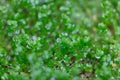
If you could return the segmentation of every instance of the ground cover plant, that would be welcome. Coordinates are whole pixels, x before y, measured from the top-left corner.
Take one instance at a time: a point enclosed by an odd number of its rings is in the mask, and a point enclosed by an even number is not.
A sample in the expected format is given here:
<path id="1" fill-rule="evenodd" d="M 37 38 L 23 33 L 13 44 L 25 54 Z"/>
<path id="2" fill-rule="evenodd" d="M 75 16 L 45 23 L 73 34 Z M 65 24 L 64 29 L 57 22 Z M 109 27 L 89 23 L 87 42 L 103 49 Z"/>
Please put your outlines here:
<path id="1" fill-rule="evenodd" d="M 120 80 L 120 0 L 0 0 L 0 80 Z"/>

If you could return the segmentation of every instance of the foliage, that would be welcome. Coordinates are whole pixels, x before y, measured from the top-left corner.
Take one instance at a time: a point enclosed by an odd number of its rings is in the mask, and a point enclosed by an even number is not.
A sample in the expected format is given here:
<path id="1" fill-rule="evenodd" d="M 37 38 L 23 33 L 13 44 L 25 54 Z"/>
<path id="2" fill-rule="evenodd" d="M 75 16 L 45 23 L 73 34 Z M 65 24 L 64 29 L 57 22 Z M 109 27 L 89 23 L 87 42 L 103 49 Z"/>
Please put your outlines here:
<path id="1" fill-rule="evenodd" d="M 75 0 L 77 1 L 71 0 L 18 0 L 0 0 L 0 80 L 119 80 L 120 78 L 120 48 L 119 50 L 120 44 L 120 21 L 119 23 L 120 17 L 120 0 Z"/>

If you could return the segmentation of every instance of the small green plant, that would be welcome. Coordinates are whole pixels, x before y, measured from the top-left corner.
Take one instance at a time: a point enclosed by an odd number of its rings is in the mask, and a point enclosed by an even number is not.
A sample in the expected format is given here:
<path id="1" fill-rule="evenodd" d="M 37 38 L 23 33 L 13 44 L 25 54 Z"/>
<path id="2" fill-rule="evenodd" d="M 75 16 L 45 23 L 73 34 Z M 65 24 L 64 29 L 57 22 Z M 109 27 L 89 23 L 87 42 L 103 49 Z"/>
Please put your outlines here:
<path id="1" fill-rule="evenodd" d="M 119 80 L 120 78 L 120 48 L 119 50 L 120 44 L 120 23 L 119 21 L 120 17 L 119 12 L 120 14 L 120 0 L 95 0 L 91 1 L 87 0 L 41 0 L 0 0 L 0 80 Z"/>

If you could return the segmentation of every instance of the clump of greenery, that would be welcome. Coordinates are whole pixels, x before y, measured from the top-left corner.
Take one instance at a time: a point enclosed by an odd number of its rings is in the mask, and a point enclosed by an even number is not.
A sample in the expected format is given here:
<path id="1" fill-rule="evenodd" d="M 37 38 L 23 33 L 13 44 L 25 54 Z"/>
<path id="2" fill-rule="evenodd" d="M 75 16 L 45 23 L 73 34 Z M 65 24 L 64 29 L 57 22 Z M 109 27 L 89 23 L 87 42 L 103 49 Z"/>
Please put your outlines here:
<path id="1" fill-rule="evenodd" d="M 120 78 L 120 38 L 120 21 L 119 23 L 120 17 L 120 0 L 76 0 L 77 1 L 71 0 L 16 0 L 0 0 L 0 80 L 119 80 Z"/>

